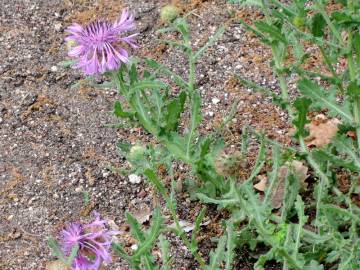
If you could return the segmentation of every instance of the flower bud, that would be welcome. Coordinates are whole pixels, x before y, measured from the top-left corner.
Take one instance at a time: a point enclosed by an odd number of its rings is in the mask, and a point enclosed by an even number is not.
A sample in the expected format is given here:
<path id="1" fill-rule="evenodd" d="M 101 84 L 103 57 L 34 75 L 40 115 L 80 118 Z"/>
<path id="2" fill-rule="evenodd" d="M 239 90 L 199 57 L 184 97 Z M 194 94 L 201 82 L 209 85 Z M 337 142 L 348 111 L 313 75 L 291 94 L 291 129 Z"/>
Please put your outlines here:
<path id="1" fill-rule="evenodd" d="M 167 5 L 162 8 L 160 13 L 161 21 L 165 23 L 170 23 L 176 19 L 179 15 L 180 11 L 179 10 L 176 6 L 172 5 Z"/>
<path id="2" fill-rule="evenodd" d="M 142 159 L 145 151 L 145 147 L 142 146 L 137 144 L 131 147 L 129 155 L 129 159 L 132 161 L 138 161 Z"/>

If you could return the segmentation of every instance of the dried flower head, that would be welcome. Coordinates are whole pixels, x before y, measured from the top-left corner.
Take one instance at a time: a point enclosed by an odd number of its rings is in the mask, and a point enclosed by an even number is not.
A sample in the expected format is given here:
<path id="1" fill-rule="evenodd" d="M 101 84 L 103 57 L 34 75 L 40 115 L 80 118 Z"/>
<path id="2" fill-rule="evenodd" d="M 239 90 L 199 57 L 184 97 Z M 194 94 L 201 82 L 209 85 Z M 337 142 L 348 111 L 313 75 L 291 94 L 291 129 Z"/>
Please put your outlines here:
<path id="1" fill-rule="evenodd" d="M 110 231 L 105 227 L 106 223 L 106 220 L 101 220 L 99 214 L 95 213 L 96 217 L 95 221 L 84 225 L 77 222 L 69 224 L 62 230 L 60 243 L 63 251 L 66 256 L 69 256 L 73 248 L 77 246 L 79 247 L 77 254 L 71 266 L 72 270 L 98 270 L 103 262 L 110 263 L 111 259 L 110 253 L 111 241 L 112 236 L 119 232 L 114 231 Z"/>
<path id="2" fill-rule="evenodd" d="M 133 48 L 137 47 L 134 37 L 138 34 L 134 34 L 127 36 L 121 36 L 126 32 L 135 28 L 134 19 L 132 15 L 125 9 L 117 20 L 113 23 L 103 20 L 93 22 L 84 27 L 76 23 L 73 24 L 65 30 L 69 33 L 69 36 L 65 38 L 70 47 L 68 55 L 76 60 L 75 68 L 79 68 L 87 75 L 101 74 L 105 72 L 118 69 L 122 63 L 127 63 L 129 59 L 129 55 L 124 46 L 126 44 Z"/>

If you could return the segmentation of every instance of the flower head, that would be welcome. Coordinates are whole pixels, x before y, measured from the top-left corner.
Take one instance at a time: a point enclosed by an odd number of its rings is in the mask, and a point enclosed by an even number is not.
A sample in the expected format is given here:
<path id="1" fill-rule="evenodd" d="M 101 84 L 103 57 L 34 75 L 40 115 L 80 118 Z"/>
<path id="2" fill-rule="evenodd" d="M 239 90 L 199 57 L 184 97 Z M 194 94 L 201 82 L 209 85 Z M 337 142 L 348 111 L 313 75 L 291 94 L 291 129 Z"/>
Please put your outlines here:
<path id="1" fill-rule="evenodd" d="M 93 22 L 84 27 L 76 23 L 73 24 L 66 29 L 66 32 L 70 35 L 65 39 L 70 45 L 71 43 L 68 55 L 76 60 L 75 68 L 79 68 L 87 75 L 101 74 L 105 72 L 118 69 L 122 63 L 127 63 L 129 59 L 128 53 L 123 45 L 126 44 L 133 48 L 136 48 L 135 37 L 138 34 L 134 34 L 127 36 L 123 36 L 124 33 L 135 28 L 134 19 L 132 15 L 125 9 L 117 20 L 113 23 L 103 20 Z"/>
<path id="2" fill-rule="evenodd" d="M 60 241 L 62 249 L 65 255 L 69 256 L 73 248 L 77 246 L 79 247 L 77 254 L 72 264 L 72 270 L 98 270 L 102 262 L 110 263 L 111 261 L 110 251 L 112 235 L 117 234 L 117 232 L 107 230 L 105 226 L 106 222 L 105 220 L 101 220 L 99 214 L 96 213 L 96 220 L 86 225 L 76 222 L 69 224 L 62 230 L 60 235 L 61 239 Z"/>

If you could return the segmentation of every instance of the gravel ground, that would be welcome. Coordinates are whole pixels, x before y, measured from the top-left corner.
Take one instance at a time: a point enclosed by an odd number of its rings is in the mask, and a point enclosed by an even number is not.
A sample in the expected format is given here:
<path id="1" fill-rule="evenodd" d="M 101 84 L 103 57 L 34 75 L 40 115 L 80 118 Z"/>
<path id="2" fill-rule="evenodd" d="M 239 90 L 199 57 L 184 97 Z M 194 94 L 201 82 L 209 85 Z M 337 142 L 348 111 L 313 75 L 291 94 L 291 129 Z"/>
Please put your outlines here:
<path id="1" fill-rule="evenodd" d="M 113 103 L 118 97 L 115 90 L 94 89 L 85 85 L 75 89 L 70 86 L 82 79 L 80 72 L 61 68 L 58 63 L 65 59 L 64 30 L 71 22 L 87 22 L 98 16 L 114 18 L 122 8 L 129 7 L 135 14 L 140 35 L 139 39 L 140 49 L 133 53 L 139 57 L 152 57 L 162 62 L 180 74 L 186 73 L 186 61 L 182 54 L 171 48 L 157 43 L 155 30 L 162 27 L 158 14 L 163 1 L 73 0 L 1 0 L 0 23 L 0 146 L 0 269 L 8 270 L 13 269 L 43 269 L 51 257 L 46 239 L 57 232 L 65 222 L 78 219 L 89 220 L 93 209 L 121 228 L 125 228 L 124 215 L 126 210 L 147 205 L 152 208 L 154 199 L 152 190 L 145 183 L 131 184 L 128 179 L 109 171 L 110 166 L 123 167 L 128 165 L 117 153 L 116 142 L 120 139 L 133 142 L 149 140 L 148 136 L 137 129 L 129 130 L 113 129 L 105 126 L 115 121 L 111 114 Z M 187 11 L 194 10 L 195 14 L 189 17 L 194 47 L 198 48 L 224 23 L 227 27 L 226 33 L 198 64 L 198 85 L 203 98 L 203 111 L 205 118 L 203 132 L 211 131 L 226 114 L 235 98 L 241 99 L 236 117 L 225 133 L 230 144 L 235 148 L 239 142 L 240 131 L 244 123 L 263 130 L 270 136 L 284 142 L 288 142 L 286 115 L 265 98 L 239 85 L 233 75 L 237 73 L 279 91 L 268 67 L 270 52 L 261 46 L 253 36 L 246 34 L 240 25 L 235 22 L 234 17 L 249 18 L 259 16 L 256 12 L 238 11 L 237 7 L 220 0 L 212 1 L 177 1 Z M 197 269 L 190 254 L 179 242 L 177 238 L 170 236 L 174 261 L 173 269 Z M 252 269 L 252 263 L 245 248 L 239 251 L 239 261 L 235 269 Z M 118 260 L 112 265 L 103 269 L 130 269 L 125 262 Z M 191 221 L 201 207 L 194 207 L 195 211 L 183 211 L 182 216 Z M 180 208 L 189 209 L 190 202 L 185 196 Z M 90 203 L 84 204 L 84 193 L 90 195 Z M 203 248 L 213 247 L 205 237 Z"/>

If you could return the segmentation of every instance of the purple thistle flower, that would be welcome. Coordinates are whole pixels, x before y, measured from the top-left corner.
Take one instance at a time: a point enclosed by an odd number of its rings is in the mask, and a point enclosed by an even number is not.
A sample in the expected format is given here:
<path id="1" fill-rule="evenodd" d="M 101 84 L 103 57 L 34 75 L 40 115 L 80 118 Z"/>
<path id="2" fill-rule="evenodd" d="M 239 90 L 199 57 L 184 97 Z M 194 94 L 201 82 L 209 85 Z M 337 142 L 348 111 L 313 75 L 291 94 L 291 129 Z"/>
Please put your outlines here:
<path id="1" fill-rule="evenodd" d="M 133 48 L 137 48 L 135 37 L 138 34 L 134 34 L 127 36 L 120 36 L 125 32 L 135 29 L 134 18 L 127 10 L 124 10 L 119 18 L 113 23 L 103 20 L 93 22 L 84 27 L 76 23 L 74 23 L 65 30 L 70 34 L 65 40 L 71 45 L 72 45 L 68 53 L 70 57 L 75 58 L 77 62 L 75 67 L 80 69 L 87 75 L 101 74 L 105 72 L 118 69 L 122 63 L 127 63 L 129 59 L 128 53 L 123 47 L 124 43 Z"/>
<path id="2" fill-rule="evenodd" d="M 111 237 L 119 232 L 107 230 L 105 226 L 106 222 L 105 220 L 101 220 L 99 214 L 95 213 L 96 217 L 95 221 L 85 225 L 75 222 L 67 225 L 60 235 L 61 237 L 60 243 L 63 251 L 66 256 L 70 256 L 71 250 L 77 245 L 79 248 L 78 252 L 72 264 L 72 270 L 98 270 L 102 262 L 111 263 L 110 249 L 111 245 Z"/>

